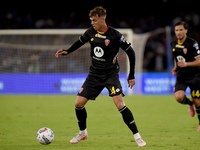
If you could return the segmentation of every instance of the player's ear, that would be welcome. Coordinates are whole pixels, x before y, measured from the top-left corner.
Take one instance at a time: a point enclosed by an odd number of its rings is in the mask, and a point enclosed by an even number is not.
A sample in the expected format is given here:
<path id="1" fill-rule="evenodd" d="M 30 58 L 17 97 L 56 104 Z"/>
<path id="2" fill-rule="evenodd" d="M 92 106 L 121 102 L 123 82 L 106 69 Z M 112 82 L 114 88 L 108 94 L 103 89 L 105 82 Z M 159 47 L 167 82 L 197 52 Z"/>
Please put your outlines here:
<path id="1" fill-rule="evenodd" d="M 100 17 L 101 21 L 104 21 L 105 23 L 105 17 Z"/>

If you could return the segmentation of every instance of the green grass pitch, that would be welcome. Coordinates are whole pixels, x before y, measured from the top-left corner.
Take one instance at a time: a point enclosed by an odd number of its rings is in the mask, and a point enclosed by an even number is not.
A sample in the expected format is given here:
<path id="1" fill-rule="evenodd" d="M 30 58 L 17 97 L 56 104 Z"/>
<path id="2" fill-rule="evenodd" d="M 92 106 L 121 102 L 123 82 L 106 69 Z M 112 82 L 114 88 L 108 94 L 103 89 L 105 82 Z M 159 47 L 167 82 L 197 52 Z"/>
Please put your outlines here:
<path id="1" fill-rule="evenodd" d="M 0 150 L 36 150 L 40 149 L 47 150 L 75 150 L 79 149 L 96 150 L 131 150 L 140 149 L 134 141 L 132 133 L 124 123 L 121 115 L 118 111 L 111 98 L 107 96 L 100 96 L 94 101 L 89 101 L 86 106 L 88 117 L 87 121 L 88 139 L 76 144 L 70 144 L 70 139 L 75 136 L 78 131 L 77 121 L 75 116 L 74 103 L 77 96 L 43 95 L 36 96 L 30 95 L 21 96 L 21 95 L 6 96 L 0 95 Z M 179 104 L 177 103 L 172 95 L 168 96 L 139 96 L 125 96 L 125 104 L 130 108 L 133 113 L 135 120 L 141 135 L 147 143 L 147 147 L 142 147 L 147 150 L 195 150 L 199 149 L 200 145 L 199 139 L 200 133 L 197 132 L 198 124 L 197 116 L 193 117 L 190 117 L 188 111 L 188 106 Z M 38 130 L 43 127 L 49 127 L 54 131 L 55 137 L 54 141 L 49 145 L 42 145 L 37 141 L 36 134 Z"/>

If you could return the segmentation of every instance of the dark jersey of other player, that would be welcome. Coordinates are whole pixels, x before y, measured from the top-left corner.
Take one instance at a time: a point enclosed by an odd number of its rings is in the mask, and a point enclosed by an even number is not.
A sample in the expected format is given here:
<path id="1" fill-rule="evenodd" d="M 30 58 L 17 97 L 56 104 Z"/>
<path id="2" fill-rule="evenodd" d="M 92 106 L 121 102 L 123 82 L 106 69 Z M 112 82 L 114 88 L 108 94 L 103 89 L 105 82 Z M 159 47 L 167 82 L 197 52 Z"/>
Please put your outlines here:
<path id="1" fill-rule="evenodd" d="M 121 33 L 111 27 L 108 27 L 107 31 L 104 33 L 97 32 L 93 27 L 88 28 L 85 33 L 80 37 L 80 41 L 84 43 L 89 42 L 91 45 L 91 50 L 90 54 L 92 58 L 92 65 L 90 69 L 91 72 L 100 74 L 104 74 L 109 72 L 113 70 L 117 70 L 119 69 L 118 60 L 118 54 L 120 46 L 125 52 L 129 47 L 131 44 L 127 41 L 124 38 Z"/>
<path id="2" fill-rule="evenodd" d="M 175 59 L 176 61 L 177 62 L 182 60 L 186 62 L 190 62 L 195 60 L 195 57 L 200 56 L 200 50 L 197 42 L 194 40 L 188 37 L 187 37 L 185 41 L 182 43 L 177 43 L 177 41 L 175 41 L 171 42 L 172 51 Z M 195 76 L 200 76 L 200 67 L 186 67 L 180 68 L 178 65 L 177 68 L 177 77 L 191 78 Z"/>

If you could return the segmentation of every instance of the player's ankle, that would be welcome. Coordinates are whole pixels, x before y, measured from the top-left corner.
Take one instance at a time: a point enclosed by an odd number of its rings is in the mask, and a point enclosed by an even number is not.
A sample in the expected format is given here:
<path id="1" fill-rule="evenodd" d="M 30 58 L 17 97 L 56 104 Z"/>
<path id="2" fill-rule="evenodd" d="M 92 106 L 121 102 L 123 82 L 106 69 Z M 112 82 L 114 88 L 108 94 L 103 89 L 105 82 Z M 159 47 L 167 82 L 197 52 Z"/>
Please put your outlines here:
<path id="1" fill-rule="evenodd" d="M 139 135 L 139 131 L 138 133 L 134 134 L 134 138 L 135 140 L 141 138 L 140 133 Z"/>
<path id="2" fill-rule="evenodd" d="M 80 130 L 80 134 L 85 135 L 87 134 L 87 129 L 83 130 Z"/>

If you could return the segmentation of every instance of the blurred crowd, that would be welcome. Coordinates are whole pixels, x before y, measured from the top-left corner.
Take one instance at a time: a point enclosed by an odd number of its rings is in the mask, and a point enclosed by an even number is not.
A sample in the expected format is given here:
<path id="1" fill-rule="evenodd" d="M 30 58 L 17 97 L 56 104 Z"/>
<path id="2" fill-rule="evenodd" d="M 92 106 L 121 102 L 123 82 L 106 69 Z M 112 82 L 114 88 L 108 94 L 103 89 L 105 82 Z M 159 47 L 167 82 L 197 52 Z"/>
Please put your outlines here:
<path id="1" fill-rule="evenodd" d="M 90 21 L 87 13 L 72 12 L 68 13 L 58 13 L 56 16 L 56 13 L 50 13 L 38 14 L 30 11 L 17 11 L 13 9 L 8 9 L 0 13 L 0 29 L 37 29 L 46 28 L 50 29 L 55 28 L 88 28 L 90 25 Z M 195 32 L 199 32 L 200 30 L 199 23 L 200 25 L 200 14 L 193 11 L 181 11 L 173 14 L 150 14 L 146 15 L 138 16 L 134 14 L 127 17 L 121 15 L 117 16 L 113 14 L 109 14 L 107 17 L 107 24 L 116 28 L 132 28 L 135 33 L 142 33 L 155 30 L 155 29 L 167 26 L 173 26 L 174 23 L 180 20 L 186 21 L 189 25 L 191 34 L 194 36 Z"/>
<path id="2" fill-rule="evenodd" d="M 0 29 L 50 29 L 73 28 L 77 29 L 80 28 L 88 28 L 90 25 L 90 21 L 88 17 L 88 13 L 84 13 L 74 12 L 60 14 L 53 13 L 49 13 L 45 12 L 45 13 L 39 15 L 30 11 L 17 11 L 14 9 L 8 9 L 1 12 L 0 15 Z M 175 13 L 165 14 L 159 15 L 161 14 L 151 14 L 139 16 L 135 15 L 131 16 L 117 15 L 117 16 L 111 13 L 109 15 L 107 18 L 107 25 L 117 28 L 131 28 L 135 33 L 140 34 L 156 30 L 156 29 L 165 27 L 170 26 L 172 30 L 172 39 L 174 38 L 173 29 L 173 25 L 178 21 L 185 20 L 189 25 L 189 30 L 188 35 L 196 40 L 200 43 L 200 13 L 194 11 L 188 10 L 190 11 L 180 11 Z M 158 34 L 153 36 L 148 39 L 145 50 L 143 68 L 144 72 L 162 72 L 167 70 L 166 51 L 166 42 L 165 33 L 162 33 L 162 35 Z"/>

